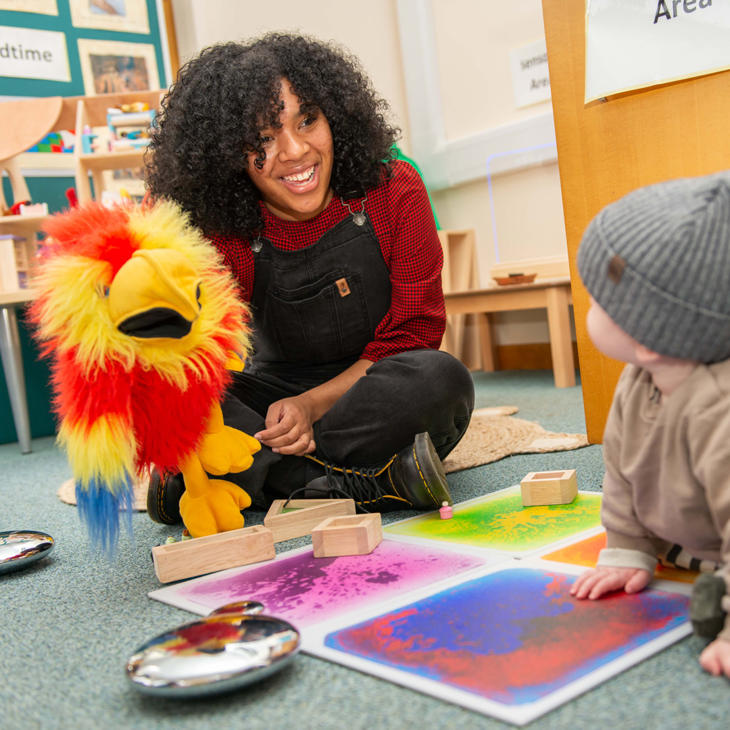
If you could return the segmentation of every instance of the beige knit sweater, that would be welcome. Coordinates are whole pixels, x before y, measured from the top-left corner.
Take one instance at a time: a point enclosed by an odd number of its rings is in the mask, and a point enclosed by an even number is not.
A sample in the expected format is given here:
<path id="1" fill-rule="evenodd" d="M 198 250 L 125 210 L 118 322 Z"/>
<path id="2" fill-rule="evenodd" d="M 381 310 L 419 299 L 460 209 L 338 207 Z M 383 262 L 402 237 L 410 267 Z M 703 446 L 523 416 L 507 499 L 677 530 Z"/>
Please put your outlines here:
<path id="1" fill-rule="evenodd" d="M 720 563 L 730 592 L 730 364 L 730 360 L 710 365 L 698 365 L 670 396 L 660 396 L 648 372 L 633 365 L 626 365 L 617 386 L 604 434 L 604 458 L 606 469 L 603 486 L 602 520 L 607 532 L 607 549 L 601 553 L 598 564 L 645 568 L 653 572 L 657 557 L 674 544 L 679 544 L 695 558 Z M 730 615 L 722 636 L 730 640 Z"/>

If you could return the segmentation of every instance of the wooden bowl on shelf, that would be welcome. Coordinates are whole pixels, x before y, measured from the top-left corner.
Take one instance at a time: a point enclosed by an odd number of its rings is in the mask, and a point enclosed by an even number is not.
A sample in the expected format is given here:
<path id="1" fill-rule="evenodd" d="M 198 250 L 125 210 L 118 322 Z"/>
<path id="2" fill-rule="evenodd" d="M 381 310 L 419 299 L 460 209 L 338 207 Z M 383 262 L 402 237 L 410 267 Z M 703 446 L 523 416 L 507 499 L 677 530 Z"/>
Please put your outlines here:
<path id="1" fill-rule="evenodd" d="M 530 274 L 518 273 L 514 273 L 504 277 L 493 277 L 499 286 L 505 286 L 519 284 L 528 284 L 533 282 L 538 274 L 534 273 Z"/>

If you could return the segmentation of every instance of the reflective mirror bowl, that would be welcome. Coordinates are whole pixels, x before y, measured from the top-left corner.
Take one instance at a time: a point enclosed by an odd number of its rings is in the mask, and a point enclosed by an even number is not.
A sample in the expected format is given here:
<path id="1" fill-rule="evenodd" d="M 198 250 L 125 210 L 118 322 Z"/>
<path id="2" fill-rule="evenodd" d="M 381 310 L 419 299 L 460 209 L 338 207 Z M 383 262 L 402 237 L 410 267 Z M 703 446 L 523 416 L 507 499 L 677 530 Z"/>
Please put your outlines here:
<path id="1" fill-rule="evenodd" d="M 262 613 L 264 609 L 264 605 L 258 601 L 250 600 L 241 600 L 221 606 L 211 612 L 209 616 L 232 613 L 251 615 L 257 615 Z"/>
<path id="2" fill-rule="evenodd" d="M 139 648 L 129 660 L 126 667 L 127 677 L 139 691 L 152 695 L 183 698 L 214 694 L 235 689 L 257 681 L 287 666 L 300 649 L 300 633 L 288 622 L 271 616 L 223 612 L 219 609 L 211 615 L 194 622 L 177 627 L 149 641 Z"/>
<path id="3" fill-rule="evenodd" d="M 51 552 L 54 546 L 54 539 L 46 533 L 28 530 L 18 530 L 14 531 L 0 531 L 0 574 L 21 569 L 46 556 Z"/>

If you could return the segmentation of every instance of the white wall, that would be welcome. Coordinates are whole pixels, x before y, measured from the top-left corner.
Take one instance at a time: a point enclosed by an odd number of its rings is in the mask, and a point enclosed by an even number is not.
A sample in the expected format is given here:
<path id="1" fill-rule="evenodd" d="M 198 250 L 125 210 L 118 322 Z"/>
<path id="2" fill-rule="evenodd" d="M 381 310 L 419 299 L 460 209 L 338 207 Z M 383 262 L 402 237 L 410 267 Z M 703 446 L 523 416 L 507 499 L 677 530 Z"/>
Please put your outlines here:
<path id="1" fill-rule="evenodd" d="M 511 130 L 535 127 L 552 132 L 550 101 L 519 109 L 515 106 L 509 62 L 510 50 L 543 38 L 541 0 L 369 0 L 365 3 L 350 0 L 277 0 L 274 4 L 241 0 L 174 0 L 173 7 L 181 63 L 204 47 L 219 41 L 244 39 L 272 30 L 294 30 L 337 42 L 358 56 L 379 92 L 390 102 L 394 120 L 403 130 L 402 148 L 414 155 L 412 140 L 423 140 L 422 131 L 437 121 L 448 152 L 450 144 L 464 144 L 468 155 L 484 156 L 484 147 L 469 146 L 476 134 L 493 140 L 506 161 L 517 137 Z M 526 167 L 521 165 L 493 174 L 491 202 L 487 180 L 487 159 L 483 159 L 483 172 L 453 187 L 431 191 L 442 227 L 476 229 L 480 283 L 487 286 L 490 268 L 494 262 L 567 253 L 558 173 L 554 149 L 548 149 Z M 409 118 L 406 70 L 413 60 L 409 39 L 424 29 L 432 35 L 431 53 L 435 56 L 434 97 L 439 105 L 435 112 L 420 112 Z M 497 343 L 548 342 L 547 320 L 542 312 L 500 315 L 496 336 Z"/>
<path id="2" fill-rule="evenodd" d="M 173 0 L 173 11 L 181 64 L 203 48 L 217 42 L 251 38 L 269 31 L 294 31 L 333 41 L 347 48 L 358 57 L 379 93 L 390 103 L 394 118 L 407 136 L 407 115 L 395 0 L 367 0 L 363 3 L 346 0 L 276 0 L 272 2 L 253 0 Z"/>

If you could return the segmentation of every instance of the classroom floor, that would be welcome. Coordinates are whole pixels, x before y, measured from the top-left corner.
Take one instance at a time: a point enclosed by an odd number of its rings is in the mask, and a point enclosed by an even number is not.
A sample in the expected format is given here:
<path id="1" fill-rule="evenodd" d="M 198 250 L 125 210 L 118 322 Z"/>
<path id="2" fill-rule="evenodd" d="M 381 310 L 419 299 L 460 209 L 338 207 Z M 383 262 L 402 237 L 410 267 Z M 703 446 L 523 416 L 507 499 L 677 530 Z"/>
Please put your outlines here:
<path id="1" fill-rule="evenodd" d="M 0 445 L 0 529 L 34 529 L 51 533 L 57 542 L 53 554 L 26 570 L 0 576 L 0 725 L 28 728 L 164 728 L 206 730 L 238 727 L 261 728 L 505 728 L 507 724 L 364 674 L 301 653 L 290 667 L 256 685 L 206 700 L 172 701 L 141 695 L 129 685 L 123 673 L 126 660 L 142 643 L 170 628 L 194 619 L 194 615 L 149 599 L 146 593 L 159 587 L 148 550 L 181 530 L 152 523 L 145 513 L 133 515 L 134 539 L 124 536 L 114 564 L 90 552 L 75 508 L 59 501 L 55 492 L 71 472 L 52 438 L 34 439 L 33 453 L 21 456 L 17 444 Z M 691 636 L 528 725 L 532 728 L 650 728 L 697 730 L 729 727 L 730 682 L 704 674 L 696 661 L 704 642 Z M 554 389 L 550 371 L 474 373 L 478 406 L 517 405 L 518 417 L 533 421 L 552 431 L 577 432 L 585 431 L 581 388 Z M 529 471 L 576 468 L 580 490 L 600 490 L 602 470 L 600 445 L 573 451 L 509 457 L 488 465 L 449 475 L 453 499 L 458 502 L 515 484 Z M 279 551 L 308 544 L 307 537 L 278 545 Z M 264 513 L 249 511 L 246 525 L 262 523 Z M 394 512 L 383 517 L 386 523 L 409 515 Z"/>

